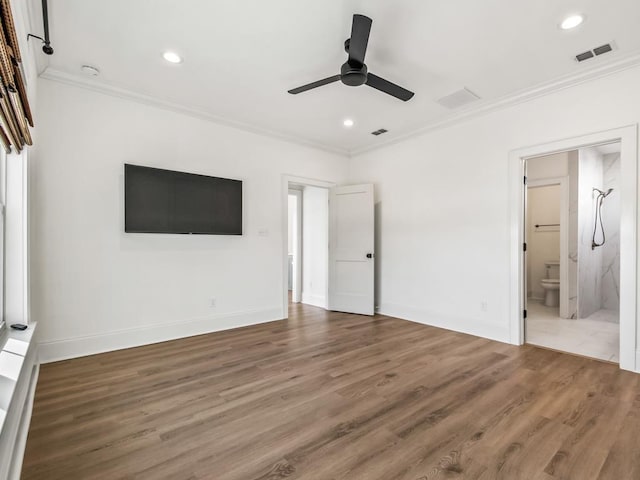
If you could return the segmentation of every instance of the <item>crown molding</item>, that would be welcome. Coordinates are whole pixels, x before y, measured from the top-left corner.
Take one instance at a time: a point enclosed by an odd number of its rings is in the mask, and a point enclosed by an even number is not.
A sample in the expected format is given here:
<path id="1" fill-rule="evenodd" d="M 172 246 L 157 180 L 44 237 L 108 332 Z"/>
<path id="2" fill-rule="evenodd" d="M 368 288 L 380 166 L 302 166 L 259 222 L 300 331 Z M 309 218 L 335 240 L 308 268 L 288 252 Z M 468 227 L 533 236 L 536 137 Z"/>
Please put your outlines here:
<path id="1" fill-rule="evenodd" d="M 566 75 L 550 81 L 492 100 L 481 101 L 438 120 L 429 123 L 412 131 L 369 146 L 348 150 L 304 139 L 242 122 L 227 119 L 197 108 L 172 102 L 156 97 L 136 92 L 51 68 L 47 68 L 40 74 L 41 78 L 148 105 L 206 120 L 221 125 L 302 146 L 317 149 L 349 158 L 389 146 L 484 115 L 585 83 L 633 68 L 640 65 L 640 51 L 624 56 L 620 56 L 617 60 L 593 67 L 575 74 Z"/>
<path id="2" fill-rule="evenodd" d="M 157 97 L 136 92 L 124 88 L 118 87 L 52 68 L 48 67 L 40 74 L 41 78 L 107 95 L 190 116 L 228 127 L 298 145 L 321 150 L 330 153 L 350 157 L 347 150 L 300 138 L 283 133 L 259 127 L 242 122 L 227 119 L 210 113 L 204 110 L 165 100 Z"/>
<path id="3" fill-rule="evenodd" d="M 539 84 L 531 88 L 524 89 L 512 94 L 506 95 L 497 99 L 484 101 L 473 105 L 439 120 L 434 121 L 413 131 L 370 146 L 350 150 L 348 156 L 352 157 L 393 145 L 430 132 L 446 128 L 467 120 L 479 117 L 494 111 L 500 110 L 560 91 L 569 88 L 633 68 L 640 65 L 640 51 L 620 58 L 618 60 L 594 67 L 576 74 L 565 75 L 552 81 Z"/>

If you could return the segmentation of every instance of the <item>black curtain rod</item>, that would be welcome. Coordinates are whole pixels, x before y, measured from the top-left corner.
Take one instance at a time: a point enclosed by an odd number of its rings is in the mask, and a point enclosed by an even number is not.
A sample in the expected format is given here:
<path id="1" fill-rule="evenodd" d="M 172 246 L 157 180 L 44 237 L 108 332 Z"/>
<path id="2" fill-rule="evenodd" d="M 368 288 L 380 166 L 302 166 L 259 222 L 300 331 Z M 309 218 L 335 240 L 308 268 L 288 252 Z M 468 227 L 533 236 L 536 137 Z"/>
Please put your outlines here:
<path id="1" fill-rule="evenodd" d="M 42 49 L 44 53 L 48 55 L 53 55 L 54 51 L 53 47 L 51 46 L 49 30 L 48 5 L 48 0 L 42 0 L 43 21 L 44 27 L 44 38 L 32 34 L 28 34 L 28 38 L 32 37 L 40 40 L 44 43 Z"/>

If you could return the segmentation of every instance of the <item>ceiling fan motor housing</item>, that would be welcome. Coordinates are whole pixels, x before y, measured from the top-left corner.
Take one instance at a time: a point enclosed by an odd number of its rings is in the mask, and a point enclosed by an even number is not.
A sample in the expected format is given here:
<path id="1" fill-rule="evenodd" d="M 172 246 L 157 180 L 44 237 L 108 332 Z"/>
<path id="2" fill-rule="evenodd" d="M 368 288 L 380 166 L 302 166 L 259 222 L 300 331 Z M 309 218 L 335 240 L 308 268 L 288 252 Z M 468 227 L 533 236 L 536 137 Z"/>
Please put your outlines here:
<path id="1" fill-rule="evenodd" d="M 368 71 L 366 65 L 353 65 L 346 61 L 341 68 L 341 80 L 343 84 L 350 86 L 360 86 L 366 83 Z"/>

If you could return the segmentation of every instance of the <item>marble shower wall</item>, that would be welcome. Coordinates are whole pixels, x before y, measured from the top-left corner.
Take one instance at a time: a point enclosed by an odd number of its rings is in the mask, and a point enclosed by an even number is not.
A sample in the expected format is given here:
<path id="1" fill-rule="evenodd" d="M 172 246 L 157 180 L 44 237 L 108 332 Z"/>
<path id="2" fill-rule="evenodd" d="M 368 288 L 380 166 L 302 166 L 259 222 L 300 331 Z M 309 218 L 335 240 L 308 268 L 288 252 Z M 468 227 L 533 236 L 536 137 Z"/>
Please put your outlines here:
<path id="1" fill-rule="evenodd" d="M 578 204 L 578 310 L 579 318 L 586 318 L 601 309 L 602 297 L 602 248 L 591 249 L 595 215 L 595 199 L 593 188 L 603 189 L 603 162 L 602 155 L 594 148 L 579 149 Z"/>
<path id="2" fill-rule="evenodd" d="M 620 259 L 620 191 L 619 187 L 620 171 L 620 153 L 614 153 L 603 156 L 603 190 L 614 189 L 603 201 L 602 214 L 604 229 L 606 236 L 606 242 L 602 249 L 601 288 L 601 306 L 606 309 L 619 311 Z"/>

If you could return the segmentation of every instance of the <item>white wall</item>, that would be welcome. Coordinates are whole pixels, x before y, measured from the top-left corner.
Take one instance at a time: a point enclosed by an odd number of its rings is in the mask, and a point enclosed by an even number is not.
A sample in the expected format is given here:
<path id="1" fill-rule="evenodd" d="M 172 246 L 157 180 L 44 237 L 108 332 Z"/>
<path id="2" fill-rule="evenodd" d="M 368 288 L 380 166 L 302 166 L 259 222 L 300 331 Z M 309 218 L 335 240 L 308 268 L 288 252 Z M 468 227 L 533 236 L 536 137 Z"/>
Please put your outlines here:
<path id="1" fill-rule="evenodd" d="M 346 158 L 230 128 L 181 114 L 45 80 L 40 80 L 38 111 L 39 138 L 33 157 L 31 184 L 32 218 L 32 317 L 40 322 L 41 353 L 44 360 L 80 355 L 282 318 L 283 242 L 282 178 L 283 174 L 320 179 L 338 183 L 344 182 L 347 172 Z M 205 236 L 125 234 L 123 230 L 123 164 L 127 162 L 244 180 L 244 236 Z M 217 307 L 209 306 L 213 296 Z"/>
<path id="2" fill-rule="evenodd" d="M 324 308 L 327 307 L 328 246 L 328 189 L 309 186 L 305 186 L 303 193 L 303 282 L 302 302 Z"/>
<path id="3" fill-rule="evenodd" d="M 569 152 L 561 152 L 555 154 L 536 157 L 527 161 L 527 166 L 526 173 L 529 181 L 551 178 L 565 177 L 569 174 L 568 163 Z"/>
<path id="4" fill-rule="evenodd" d="M 295 224 L 297 216 L 296 213 L 296 205 L 297 201 L 295 195 L 288 195 L 288 251 L 289 255 L 293 255 L 294 251 L 294 234 L 296 225 Z"/>
<path id="5" fill-rule="evenodd" d="M 297 214 L 296 210 L 297 204 L 297 197 L 294 195 L 288 194 L 287 216 L 288 238 L 287 242 L 289 262 L 288 269 L 288 290 L 292 292 L 295 278 L 294 273 L 295 248 L 294 235 L 297 230 L 296 222 L 297 218 Z"/>
<path id="6" fill-rule="evenodd" d="M 509 277 L 510 273 L 508 155 L 511 150 L 637 123 L 640 119 L 640 67 L 628 70 L 470 119 L 453 126 L 433 131 L 354 157 L 350 163 L 350 181 L 355 182 L 373 182 L 376 186 L 376 200 L 379 204 L 379 246 L 379 312 L 505 341 L 509 341 Z"/>

